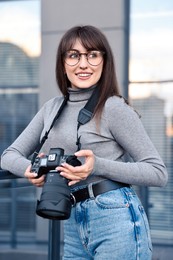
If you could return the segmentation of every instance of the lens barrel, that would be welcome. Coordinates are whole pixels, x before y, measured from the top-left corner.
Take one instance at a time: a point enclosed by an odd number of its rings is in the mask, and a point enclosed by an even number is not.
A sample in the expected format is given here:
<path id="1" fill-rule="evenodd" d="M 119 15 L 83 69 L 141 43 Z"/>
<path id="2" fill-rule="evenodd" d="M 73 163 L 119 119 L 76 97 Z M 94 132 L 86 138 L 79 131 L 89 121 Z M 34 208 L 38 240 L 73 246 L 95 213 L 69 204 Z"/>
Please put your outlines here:
<path id="1" fill-rule="evenodd" d="M 41 216 L 41 217 L 50 219 L 61 220 L 68 219 L 70 216 L 72 204 L 71 205 L 70 194 L 70 190 L 67 184 L 67 179 L 66 179 L 59 175 L 59 172 L 55 171 L 51 171 L 47 173 L 45 181 L 40 199 L 40 201 L 37 201 L 37 206 L 36 211 L 37 215 Z"/>

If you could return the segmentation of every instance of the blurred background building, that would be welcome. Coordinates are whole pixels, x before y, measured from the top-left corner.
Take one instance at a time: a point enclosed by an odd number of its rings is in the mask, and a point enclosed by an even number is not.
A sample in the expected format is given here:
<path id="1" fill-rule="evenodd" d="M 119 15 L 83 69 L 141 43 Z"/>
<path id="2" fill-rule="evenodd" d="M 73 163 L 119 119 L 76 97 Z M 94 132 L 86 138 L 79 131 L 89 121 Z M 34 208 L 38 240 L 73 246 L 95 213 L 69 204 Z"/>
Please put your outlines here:
<path id="1" fill-rule="evenodd" d="M 168 169 L 169 175 L 168 185 L 164 188 L 156 188 L 136 187 L 147 212 L 149 218 L 154 249 L 154 259 L 160 260 L 165 259 L 171 260 L 173 252 L 173 209 L 172 205 L 173 189 L 173 73 L 173 47 L 173 4 L 171 0 L 164 1 L 158 0 L 147 1 L 129 0 L 99 0 L 82 2 L 78 0 L 71 1 L 65 0 L 0 0 L 0 153 L 13 142 L 33 117 L 44 102 L 56 95 L 60 94 L 56 85 L 55 74 L 55 68 L 56 52 L 59 41 L 64 32 L 72 26 L 82 24 L 89 24 L 99 27 L 106 35 L 111 45 L 114 54 L 119 84 L 123 95 L 128 98 L 140 115 L 147 132 L 161 155 Z M 45 260 L 47 256 L 49 235 L 49 221 L 36 216 L 35 211 L 36 202 L 39 191 L 32 186 L 26 186 L 26 180 L 8 180 L 0 182 L 0 260 L 28 259 Z M 61 238 L 61 246 L 64 239 Z"/>

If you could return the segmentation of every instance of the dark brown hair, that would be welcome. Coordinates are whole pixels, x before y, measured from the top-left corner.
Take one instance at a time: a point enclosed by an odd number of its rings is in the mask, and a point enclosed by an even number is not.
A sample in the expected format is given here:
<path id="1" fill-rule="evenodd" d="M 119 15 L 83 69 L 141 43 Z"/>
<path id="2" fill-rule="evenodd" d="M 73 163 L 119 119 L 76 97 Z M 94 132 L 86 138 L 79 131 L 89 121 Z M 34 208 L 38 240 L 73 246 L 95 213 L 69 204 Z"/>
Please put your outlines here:
<path id="1" fill-rule="evenodd" d="M 71 85 L 64 71 L 64 55 L 66 51 L 71 49 L 75 43 L 78 38 L 82 45 L 88 50 L 97 50 L 105 52 L 104 56 L 103 71 L 97 87 L 101 88 L 100 89 L 100 93 L 99 97 L 98 104 L 95 110 L 95 115 L 101 115 L 101 112 L 106 101 L 109 97 L 115 95 L 119 96 L 119 90 L 116 75 L 113 56 L 111 48 L 104 34 L 100 30 L 95 27 L 88 25 L 84 26 L 77 26 L 70 29 L 65 33 L 60 42 L 57 53 L 56 66 L 56 77 L 57 83 L 61 91 L 64 96 L 68 93 L 68 87 Z"/>

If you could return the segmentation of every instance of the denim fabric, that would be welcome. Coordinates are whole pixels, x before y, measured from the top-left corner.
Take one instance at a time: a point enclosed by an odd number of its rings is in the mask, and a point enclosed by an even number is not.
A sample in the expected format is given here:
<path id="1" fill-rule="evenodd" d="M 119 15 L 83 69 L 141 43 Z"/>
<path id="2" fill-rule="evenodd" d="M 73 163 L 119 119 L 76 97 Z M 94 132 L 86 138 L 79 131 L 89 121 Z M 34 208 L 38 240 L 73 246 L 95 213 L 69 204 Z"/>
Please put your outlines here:
<path id="1" fill-rule="evenodd" d="M 64 260 L 70 259 L 81 260 L 85 259 L 90 260 L 151 260 L 152 256 L 152 247 L 148 222 L 142 205 L 132 188 L 123 188 L 116 190 L 107 192 L 98 196 L 95 198 L 86 200 L 86 201 L 77 203 L 75 207 L 72 210 L 70 219 L 66 220 L 64 223 L 64 237 L 65 241 L 64 250 Z"/>

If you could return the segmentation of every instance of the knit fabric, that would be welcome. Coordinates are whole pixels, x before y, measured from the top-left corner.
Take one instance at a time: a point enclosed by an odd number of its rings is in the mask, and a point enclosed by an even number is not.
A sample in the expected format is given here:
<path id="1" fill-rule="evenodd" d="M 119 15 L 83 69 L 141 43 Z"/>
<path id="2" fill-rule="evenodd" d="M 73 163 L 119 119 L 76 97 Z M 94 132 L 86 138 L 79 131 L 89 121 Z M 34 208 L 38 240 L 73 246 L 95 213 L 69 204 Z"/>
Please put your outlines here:
<path id="1" fill-rule="evenodd" d="M 88 149 L 92 150 L 95 156 L 95 162 L 93 171 L 87 179 L 76 185 L 84 185 L 93 182 L 97 182 L 104 179 L 109 179 L 134 185 L 157 186 L 164 186 L 167 181 L 167 173 L 166 168 L 156 149 L 153 145 L 144 128 L 138 115 L 131 106 L 127 105 L 122 97 L 112 96 L 106 102 L 102 113 L 99 130 L 94 118 L 86 124 L 81 126 L 78 133 L 80 137 L 81 149 Z M 44 104 L 43 106 L 23 132 L 15 141 L 12 145 L 5 150 L 1 157 L 1 167 L 19 176 L 23 176 L 26 169 L 30 163 L 29 157 L 35 150 L 44 134 L 49 128 L 63 100 L 63 97 L 55 97 Z M 93 87 L 88 89 L 76 90 L 69 89 L 69 100 L 61 115 L 50 132 L 48 138 L 40 151 L 48 154 L 50 148 L 63 148 L 66 154 L 73 154 L 77 149 L 76 143 L 77 133 L 77 119 L 80 109 L 83 108 L 93 91 Z M 128 162 L 126 154 L 131 158 Z"/>

